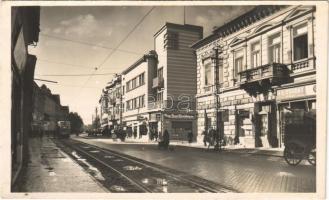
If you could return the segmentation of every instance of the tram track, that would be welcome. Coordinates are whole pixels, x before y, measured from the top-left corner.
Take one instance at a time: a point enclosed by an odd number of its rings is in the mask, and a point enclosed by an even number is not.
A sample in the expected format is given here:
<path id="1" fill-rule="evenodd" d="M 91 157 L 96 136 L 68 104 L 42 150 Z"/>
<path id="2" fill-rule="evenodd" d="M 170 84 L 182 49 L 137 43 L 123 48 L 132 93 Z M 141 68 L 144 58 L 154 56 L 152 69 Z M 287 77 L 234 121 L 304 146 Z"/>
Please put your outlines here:
<path id="1" fill-rule="evenodd" d="M 123 179 L 127 180 L 130 184 L 136 186 L 133 191 L 149 193 L 156 192 L 172 192 L 176 189 L 179 191 L 188 192 L 201 192 L 214 193 L 239 192 L 235 190 L 204 179 L 180 172 L 139 159 L 107 149 L 83 142 L 74 140 L 62 140 L 61 143 L 73 149 L 83 156 L 89 158 L 89 161 L 93 162 L 97 165 L 101 165 L 109 170 L 114 172 Z M 113 157 L 112 160 L 103 158 Z M 131 170 L 125 170 L 126 167 L 133 169 Z M 121 160 L 121 162 L 115 162 L 115 160 Z"/>

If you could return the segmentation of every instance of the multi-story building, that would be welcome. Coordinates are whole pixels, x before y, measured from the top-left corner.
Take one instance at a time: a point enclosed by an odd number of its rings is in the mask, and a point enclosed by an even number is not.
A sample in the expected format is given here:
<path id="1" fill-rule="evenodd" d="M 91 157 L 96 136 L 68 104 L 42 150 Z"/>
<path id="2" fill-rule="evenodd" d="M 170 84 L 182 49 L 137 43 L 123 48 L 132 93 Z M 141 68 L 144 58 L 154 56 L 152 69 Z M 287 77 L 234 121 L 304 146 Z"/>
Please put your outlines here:
<path id="1" fill-rule="evenodd" d="M 121 75 L 115 74 L 111 81 L 107 84 L 106 88 L 107 94 L 107 102 L 108 100 L 107 106 L 108 120 L 109 128 L 116 128 L 116 126 L 122 123 L 122 116 L 123 104 L 122 99 L 123 91 Z"/>
<path id="2" fill-rule="evenodd" d="M 109 112 L 114 120 L 126 127 L 141 137 L 149 139 L 148 133 L 152 130 L 152 132 L 162 133 L 168 129 L 172 140 L 188 140 L 187 136 L 190 131 L 194 134 L 194 140 L 196 140 L 196 131 L 197 133 L 195 104 L 197 68 L 195 51 L 189 46 L 203 37 L 203 28 L 199 26 L 189 25 L 186 24 L 182 25 L 170 23 L 166 23 L 154 36 L 154 45 L 155 49 L 144 55 L 133 64 L 122 72 L 121 76 L 117 75 L 107 87 L 109 99 Z M 117 120 L 120 113 L 122 116 L 122 120 Z M 121 109 L 117 102 L 122 102 Z"/>
<path id="3" fill-rule="evenodd" d="M 109 99 L 108 96 L 108 91 L 106 88 L 102 90 L 102 92 L 101 96 L 99 100 L 100 108 L 100 119 L 101 127 L 104 127 L 109 125 L 108 110 Z"/>
<path id="4" fill-rule="evenodd" d="M 282 147 L 285 133 L 284 125 L 286 112 L 302 114 L 316 109 L 316 95 L 315 40 L 315 7 L 311 6 L 256 6 L 254 9 L 215 29 L 211 35 L 197 42 L 192 47 L 196 49 L 198 68 L 197 85 L 198 135 L 210 125 L 224 133 L 226 142 L 238 144 L 249 147 Z"/>
<path id="5" fill-rule="evenodd" d="M 11 86 L 11 143 L 12 185 L 13 184 L 22 168 L 22 165 L 28 163 L 28 137 L 31 132 L 32 110 L 32 100 L 33 86 L 34 72 L 37 59 L 36 56 L 29 54 L 27 46 L 34 45 L 38 42 L 39 38 L 40 7 L 28 6 L 30 7 L 13 7 L 11 10 L 11 56 L 12 54 L 11 63 L 11 75 L 12 79 Z"/>
<path id="6" fill-rule="evenodd" d="M 52 93 L 46 85 L 42 85 L 40 88 L 34 81 L 33 90 L 33 106 L 30 107 L 33 109 L 32 116 L 32 127 L 33 131 L 44 130 L 52 131 L 56 130 L 56 125 L 58 121 L 63 121 L 68 120 L 69 110 L 69 106 L 62 106 L 60 102 L 60 96 L 56 94 L 52 94 Z"/>
<path id="7" fill-rule="evenodd" d="M 136 132 L 141 137 L 148 138 L 147 134 L 148 132 L 148 120 L 149 116 L 147 107 L 149 100 L 148 96 L 152 89 L 152 77 L 155 73 L 156 66 L 158 61 L 156 51 L 151 51 L 147 54 L 146 54 L 125 70 L 122 73 L 122 86 L 123 96 L 122 100 L 124 104 L 122 111 L 122 124 L 132 131 L 128 132 Z"/>
<path id="8" fill-rule="evenodd" d="M 196 56 L 194 50 L 189 46 L 199 40 L 203 37 L 203 27 L 185 24 L 183 25 L 170 23 L 166 23 L 154 36 L 154 40 L 155 50 L 158 55 L 158 63 L 149 75 L 152 81 L 152 85 L 149 91 L 149 106 L 150 118 L 149 123 L 151 128 L 157 131 L 161 131 L 168 130 L 172 140 L 187 140 L 187 133 L 192 132 L 196 137 L 197 128 L 196 124 L 195 101 L 197 82 L 197 70 Z"/>

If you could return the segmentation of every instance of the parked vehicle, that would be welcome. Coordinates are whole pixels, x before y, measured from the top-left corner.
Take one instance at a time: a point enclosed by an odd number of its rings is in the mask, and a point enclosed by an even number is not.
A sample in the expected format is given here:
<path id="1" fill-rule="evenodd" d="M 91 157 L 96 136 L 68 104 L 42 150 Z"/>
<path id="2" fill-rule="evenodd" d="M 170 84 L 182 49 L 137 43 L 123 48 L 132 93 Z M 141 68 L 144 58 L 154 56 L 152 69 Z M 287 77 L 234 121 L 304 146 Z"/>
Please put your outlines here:
<path id="1" fill-rule="evenodd" d="M 303 159 L 309 160 L 307 161 L 314 166 L 316 165 L 316 114 L 314 109 L 306 113 L 304 110 L 295 110 L 290 113 L 285 114 L 284 121 L 285 119 L 285 131 L 284 144 L 285 142 L 284 157 L 285 161 L 290 165 L 294 166 L 298 165 Z"/>
<path id="2" fill-rule="evenodd" d="M 69 138 L 70 136 L 71 130 L 71 126 L 70 121 L 58 121 L 57 126 L 58 124 L 58 136 L 61 138 Z"/>

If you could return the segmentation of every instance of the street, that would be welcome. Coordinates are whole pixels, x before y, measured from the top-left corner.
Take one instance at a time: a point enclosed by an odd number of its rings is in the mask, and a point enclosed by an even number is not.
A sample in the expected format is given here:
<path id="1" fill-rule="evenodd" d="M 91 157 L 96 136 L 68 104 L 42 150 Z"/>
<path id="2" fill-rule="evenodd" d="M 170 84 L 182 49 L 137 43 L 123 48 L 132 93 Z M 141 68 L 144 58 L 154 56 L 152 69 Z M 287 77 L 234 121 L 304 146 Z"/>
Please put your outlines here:
<path id="1" fill-rule="evenodd" d="M 85 151 L 92 156 L 81 155 L 90 165 L 97 168 L 94 160 L 103 158 L 111 158 L 114 152 L 134 159 L 140 161 L 146 161 L 153 164 L 158 168 L 164 167 L 167 172 L 168 186 L 164 191 L 160 191 L 159 188 L 146 192 L 205 192 L 208 190 L 201 189 L 194 184 L 187 184 L 182 182 L 178 182 L 181 187 L 170 187 L 171 179 L 174 180 L 173 176 L 168 179 L 168 172 L 175 176 L 183 173 L 189 175 L 191 180 L 203 179 L 206 188 L 214 185 L 218 190 L 217 192 L 315 192 L 315 167 L 311 166 L 304 162 L 295 167 L 288 165 L 282 157 L 256 155 L 239 153 L 206 151 L 203 149 L 175 146 L 173 151 L 162 150 L 158 150 L 156 145 L 148 144 L 131 144 L 114 142 L 110 139 L 94 139 L 78 137 L 73 137 L 71 140 L 56 142 L 67 147 L 71 145 L 71 149 L 75 149 L 74 153 L 75 155 L 78 149 Z M 132 170 L 135 177 L 141 171 L 142 175 L 138 175 L 138 180 L 148 177 L 156 178 L 151 173 L 145 176 L 145 172 L 142 172 L 140 164 L 134 165 L 125 163 L 124 166 L 138 166 Z M 86 145 L 87 144 L 94 145 L 102 149 L 95 149 L 95 147 Z M 102 175 L 104 166 L 98 168 Z M 129 170 L 125 170 L 124 174 L 129 176 Z M 106 177 L 103 173 L 103 183 Z M 79 142 L 87 143 L 84 145 Z M 110 151 L 102 151 L 105 149 Z M 198 180 L 198 183 L 203 180 Z M 126 187 L 121 190 L 126 190 Z M 134 191 L 139 192 L 140 190 Z"/>

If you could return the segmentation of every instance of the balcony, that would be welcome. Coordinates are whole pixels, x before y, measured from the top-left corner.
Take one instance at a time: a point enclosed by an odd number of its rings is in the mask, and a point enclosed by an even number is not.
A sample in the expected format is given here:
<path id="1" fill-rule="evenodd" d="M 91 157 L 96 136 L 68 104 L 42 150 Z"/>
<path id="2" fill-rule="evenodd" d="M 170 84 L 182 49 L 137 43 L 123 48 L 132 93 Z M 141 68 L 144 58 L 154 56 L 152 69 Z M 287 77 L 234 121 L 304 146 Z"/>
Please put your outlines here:
<path id="1" fill-rule="evenodd" d="M 162 109 L 164 104 L 162 101 L 157 101 L 155 102 L 149 102 L 148 105 L 148 109 L 152 110 L 155 109 Z"/>
<path id="2" fill-rule="evenodd" d="M 279 85 L 288 81 L 289 75 L 289 71 L 286 65 L 277 63 L 272 63 L 255 68 L 246 70 L 239 73 L 239 80 L 238 80 L 240 87 L 241 88 L 247 91 L 249 94 L 254 95 L 258 93 L 266 92 L 271 86 L 275 85 Z"/>
<path id="3" fill-rule="evenodd" d="M 116 99 L 112 98 L 109 98 L 109 102 L 111 105 L 115 105 L 116 103 Z"/>
<path id="4" fill-rule="evenodd" d="M 307 59 L 306 59 L 299 61 L 293 63 L 289 66 L 293 76 L 293 74 L 298 74 L 306 72 L 314 71 L 315 69 L 315 58 L 309 58 Z"/>
<path id="5" fill-rule="evenodd" d="M 164 87 L 164 81 L 163 77 L 159 78 L 160 77 L 156 77 L 152 79 L 154 80 L 153 81 L 152 88 L 160 88 L 160 89 Z"/>
<path id="6" fill-rule="evenodd" d="M 204 86 L 203 91 L 203 93 L 216 93 L 216 89 L 218 90 L 218 93 L 221 87 L 222 89 L 223 85 L 224 84 L 220 83 L 217 85 L 218 87 L 216 88 L 216 85 L 210 85 Z"/>

